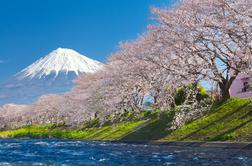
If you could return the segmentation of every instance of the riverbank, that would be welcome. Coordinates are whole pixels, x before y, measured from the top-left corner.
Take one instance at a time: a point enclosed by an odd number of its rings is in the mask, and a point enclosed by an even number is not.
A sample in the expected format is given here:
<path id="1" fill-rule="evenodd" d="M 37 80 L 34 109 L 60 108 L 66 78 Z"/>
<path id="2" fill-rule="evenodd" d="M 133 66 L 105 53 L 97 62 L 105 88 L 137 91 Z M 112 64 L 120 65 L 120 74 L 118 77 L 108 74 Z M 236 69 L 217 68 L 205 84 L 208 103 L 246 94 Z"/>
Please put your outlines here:
<path id="1" fill-rule="evenodd" d="M 193 121 L 174 131 L 170 129 L 171 125 L 172 113 L 168 111 L 166 112 L 145 112 L 137 116 L 127 115 L 122 118 L 116 123 L 110 124 L 106 124 L 101 127 L 97 126 L 95 121 L 89 122 L 76 129 L 67 128 L 67 126 L 51 124 L 41 126 L 37 125 L 33 125 L 14 130 L 2 131 L 0 133 L 0 139 L 21 138 L 36 138 L 75 139 L 92 140 L 115 141 L 132 141 L 164 143 L 171 144 L 171 142 L 188 142 L 182 145 L 184 146 L 188 144 L 191 146 L 203 143 L 204 146 L 210 145 L 203 142 L 252 142 L 252 108 L 251 99 L 241 99 L 233 98 L 215 108 L 208 114 L 197 120 Z M 197 143 L 191 144 L 191 142 L 201 142 Z"/>

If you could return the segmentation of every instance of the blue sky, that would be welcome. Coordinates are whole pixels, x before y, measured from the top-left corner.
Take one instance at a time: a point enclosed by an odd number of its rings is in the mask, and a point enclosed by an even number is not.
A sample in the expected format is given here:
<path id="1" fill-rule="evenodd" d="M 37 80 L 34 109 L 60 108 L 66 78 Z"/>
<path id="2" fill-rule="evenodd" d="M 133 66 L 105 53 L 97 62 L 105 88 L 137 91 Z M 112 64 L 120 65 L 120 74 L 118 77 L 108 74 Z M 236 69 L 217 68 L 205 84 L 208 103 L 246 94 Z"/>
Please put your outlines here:
<path id="1" fill-rule="evenodd" d="M 21 0 L 0 0 L 0 81 L 4 80 L 22 69 L 42 56 L 59 47 L 71 48 L 83 54 L 95 59 L 105 62 L 110 53 L 116 50 L 118 42 L 136 38 L 140 34 L 145 31 L 146 27 L 151 21 L 151 15 L 149 10 L 150 6 L 155 6 L 162 7 L 171 5 L 176 0 Z"/>

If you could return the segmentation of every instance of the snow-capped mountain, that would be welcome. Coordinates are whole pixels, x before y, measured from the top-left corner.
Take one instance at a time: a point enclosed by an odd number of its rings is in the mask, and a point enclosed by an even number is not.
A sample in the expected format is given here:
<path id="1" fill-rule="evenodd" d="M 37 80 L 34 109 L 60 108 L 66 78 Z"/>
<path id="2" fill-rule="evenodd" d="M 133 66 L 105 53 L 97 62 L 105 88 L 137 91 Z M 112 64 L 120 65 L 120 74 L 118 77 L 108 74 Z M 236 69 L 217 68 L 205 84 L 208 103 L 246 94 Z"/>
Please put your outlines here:
<path id="1" fill-rule="evenodd" d="M 69 91 L 73 86 L 73 80 L 81 74 L 86 73 L 92 73 L 97 71 L 102 68 L 103 64 L 95 60 L 89 58 L 80 54 L 72 49 L 62 48 L 58 48 L 50 53 L 44 57 L 38 60 L 0 85 L 0 105 L 9 103 L 22 104 L 28 104 L 34 101 L 38 98 L 43 95 L 52 94 L 60 94 Z"/>
<path id="2" fill-rule="evenodd" d="M 57 77 L 60 72 L 65 72 L 66 74 L 69 72 L 74 72 L 77 76 L 81 73 L 91 73 L 96 71 L 99 70 L 102 65 L 100 62 L 91 59 L 82 55 L 75 51 L 71 49 L 62 48 L 58 48 L 46 56 L 42 58 L 26 68 L 18 74 L 21 79 L 24 78 L 38 78 L 45 77 L 53 73 Z"/>

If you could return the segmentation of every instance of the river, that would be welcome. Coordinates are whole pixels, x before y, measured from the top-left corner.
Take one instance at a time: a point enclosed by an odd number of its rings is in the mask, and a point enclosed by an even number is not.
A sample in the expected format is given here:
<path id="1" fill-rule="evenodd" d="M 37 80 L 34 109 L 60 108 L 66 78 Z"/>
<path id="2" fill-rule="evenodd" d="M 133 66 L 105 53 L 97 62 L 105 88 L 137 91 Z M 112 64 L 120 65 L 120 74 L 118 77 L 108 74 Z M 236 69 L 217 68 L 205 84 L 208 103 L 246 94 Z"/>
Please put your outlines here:
<path id="1" fill-rule="evenodd" d="M 61 140 L 43 140 L 21 139 L 19 140 L 0 140 L 0 165 L 7 165 L 5 166 L 14 165 L 21 166 L 32 165 L 36 166 L 47 165 L 61 165 L 65 166 L 69 165 L 78 166 L 78 165 L 91 166 L 148 166 L 190 166 L 204 165 L 219 166 L 248 166 L 252 165 L 252 155 L 251 151 L 234 149 L 232 150 L 228 149 L 210 148 L 193 148 L 173 147 L 153 145 L 137 144 L 117 143 L 93 141 L 83 141 Z"/>

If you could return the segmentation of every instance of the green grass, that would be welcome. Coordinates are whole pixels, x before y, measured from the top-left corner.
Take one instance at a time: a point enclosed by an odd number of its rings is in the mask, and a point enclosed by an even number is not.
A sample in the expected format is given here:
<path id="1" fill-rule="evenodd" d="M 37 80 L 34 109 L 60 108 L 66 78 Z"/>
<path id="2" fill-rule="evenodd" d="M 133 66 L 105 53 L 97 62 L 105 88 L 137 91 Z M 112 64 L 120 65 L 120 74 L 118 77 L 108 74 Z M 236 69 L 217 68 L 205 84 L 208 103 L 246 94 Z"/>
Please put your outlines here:
<path id="1" fill-rule="evenodd" d="M 170 129 L 169 123 L 172 117 L 172 112 L 164 112 L 156 111 L 154 112 L 146 111 L 139 114 L 133 116 L 132 113 L 126 113 L 122 115 L 118 115 L 116 118 L 116 124 L 111 125 L 111 122 L 107 122 L 103 127 L 98 127 L 99 123 L 97 119 L 94 119 L 85 123 L 78 129 L 68 129 L 61 125 L 46 125 L 42 126 L 34 125 L 29 126 L 14 130 L 4 131 L 0 132 L 0 138 L 4 139 L 7 138 L 47 138 L 70 139 L 76 139 L 99 140 L 130 140 L 134 141 L 141 140 L 154 140 L 162 138 L 170 132 L 169 127 Z"/>
<path id="2" fill-rule="evenodd" d="M 101 127 L 98 119 L 94 119 L 85 123 L 77 129 L 70 129 L 64 126 L 64 124 L 60 125 L 48 125 L 40 126 L 34 125 L 14 130 L 4 131 L 0 132 L 0 138 L 4 139 L 7 138 L 47 138 L 70 139 L 104 140 L 116 140 L 139 141 L 159 140 L 164 141 L 224 141 L 245 142 L 252 141 L 252 106 L 251 99 L 242 99 L 232 98 L 226 102 L 215 106 L 209 114 L 197 120 L 188 123 L 178 130 L 172 131 L 170 129 L 171 122 L 174 115 L 174 111 L 169 111 L 163 112 L 157 111 L 153 112 L 147 111 L 137 114 L 130 112 L 119 115 L 115 117 L 109 117 L 107 122 Z"/>
<path id="3" fill-rule="evenodd" d="M 203 117 L 190 123 L 175 131 L 162 140 L 169 141 L 234 141 L 243 142 L 252 141 L 252 106 L 251 99 L 242 99 L 232 98 L 218 107 L 213 110 L 210 114 Z"/>
<path id="4" fill-rule="evenodd" d="M 171 128 L 171 122 L 173 118 L 174 114 L 174 112 L 172 111 L 168 111 L 166 112 L 160 112 L 158 116 L 157 115 L 152 117 L 152 119 L 147 121 L 143 124 L 139 125 L 136 130 L 132 132 L 123 138 L 123 140 L 128 140 L 133 141 L 131 140 L 140 141 L 158 140 L 160 139 L 171 133 L 170 126 Z"/>
<path id="5" fill-rule="evenodd" d="M 101 140 L 117 140 L 123 137 L 130 132 L 137 126 L 145 122 L 144 120 L 141 121 L 133 122 L 117 124 L 115 125 L 98 128 L 88 128 L 84 130 L 63 129 L 56 126 L 54 127 L 51 125 L 38 126 L 36 125 L 29 126 L 15 130 L 11 130 L 5 131 L 0 132 L 0 138 L 4 139 L 5 138 L 49 138 L 70 139 L 80 139 Z"/>

